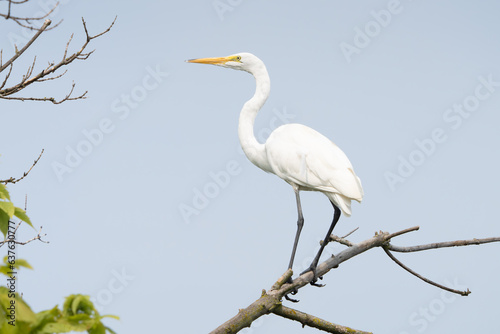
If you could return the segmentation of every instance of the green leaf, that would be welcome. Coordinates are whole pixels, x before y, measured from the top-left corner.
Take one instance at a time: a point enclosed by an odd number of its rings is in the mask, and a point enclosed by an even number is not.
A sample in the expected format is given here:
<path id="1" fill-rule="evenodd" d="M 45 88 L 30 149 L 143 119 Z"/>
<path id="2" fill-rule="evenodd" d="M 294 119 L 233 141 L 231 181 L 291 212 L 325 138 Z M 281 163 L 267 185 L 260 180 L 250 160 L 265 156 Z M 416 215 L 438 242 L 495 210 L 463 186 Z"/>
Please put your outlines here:
<path id="1" fill-rule="evenodd" d="M 5 185 L 4 184 L 0 184 L 0 199 L 2 199 L 10 201 L 10 196 L 8 191 Z"/>
<path id="2" fill-rule="evenodd" d="M 34 228 L 29 218 L 24 210 L 20 208 L 16 207 L 15 208 L 14 215 L 21 220 L 25 222 L 31 226 L 33 228 Z"/>
<path id="3" fill-rule="evenodd" d="M 33 325 L 32 333 L 36 333 L 38 334 L 45 333 L 47 332 L 41 330 L 47 325 L 47 324 L 56 322 L 61 316 L 61 312 L 58 308 L 58 306 L 56 306 L 50 310 L 48 310 L 42 311 L 36 314 L 36 321 Z"/>
<path id="4" fill-rule="evenodd" d="M 80 302 L 83 297 L 84 296 L 78 295 L 73 299 L 73 300 L 71 304 L 72 314 L 77 314 L 79 305 Z"/>
<path id="5" fill-rule="evenodd" d="M 2 286 L 0 286 L 0 303 L 5 312 L 8 312 L 7 307 L 11 306 L 11 301 L 13 300 L 15 301 L 16 315 L 16 322 L 25 322 L 29 323 L 31 322 L 35 322 L 36 318 L 35 313 L 31 309 L 24 301 L 18 293 L 15 293 L 15 298 L 11 298 L 9 295 L 9 288 Z"/>
<path id="6" fill-rule="evenodd" d="M 7 323 L 7 319 L 5 319 L 5 324 L 4 322 L 3 326 L 0 326 L 0 333 L 5 334 L 20 334 L 23 333 L 19 331 L 20 327 L 17 323 L 16 326 L 13 326 Z M 0 318 L 1 317 L 4 315 L 0 314 Z"/>
<path id="7" fill-rule="evenodd" d="M 107 327 L 105 327 L 107 331 L 108 331 L 112 334 L 117 334 L 115 331 L 110 328 L 106 326 Z"/>
<path id="8" fill-rule="evenodd" d="M 11 265 L 7 262 L 8 258 L 7 254 L 3 259 L 4 264 L 0 266 L 0 274 L 3 274 L 7 276 L 11 275 L 7 273 L 12 271 L 10 267 Z M 26 260 L 22 259 L 16 259 L 15 263 L 13 265 L 16 269 L 20 269 L 20 267 L 25 267 L 30 269 L 34 269 L 32 267 Z"/>
<path id="9" fill-rule="evenodd" d="M 67 296 L 63 306 L 63 316 L 70 316 L 78 314 L 86 314 L 92 316 L 99 316 L 99 315 L 93 304 L 90 300 L 90 297 L 86 295 L 76 294 Z"/>
<path id="10" fill-rule="evenodd" d="M 4 239 L 7 235 L 7 234 L 9 223 L 9 218 L 10 218 L 5 211 L 1 210 L 0 211 L 0 232 L 4 235 Z"/>
<path id="11" fill-rule="evenodd" d="M 21 297 L 17 292 L 16 294 L 16 320 L 20 322 L 32 323 L 36 321 L 36 316 L 35 314 L 29 306 Z"/>
<path id="12" fill-rule="evenodd" d="M 75 315 L 58 319 L 55 323 L 50 323 L 43 327 L 44 332 L 55 333 L 66 333 L 72 331 L 85 331 L 89 329 L 94 325 L 96 320 L 91 318 L 88 314 L 79 314 Z"/>
<path id="13" fill-rule="evenodd" d="M 4 211 L 8 216 L 9 218 L 13 216 L 15 212 L 15 208 L 12 202 L 0 201 L 0 211 Z"/>
<path id="14" fill-rule="evenodd" d="M 88 330 L 88 333 L 91 334 L 106 334 L 106 328 L 101 322 L 97 322 L 92 328 Z"/>
<path id="15" fill-rule="evenodd" d="M 26 260 L 22 259 L 16 259 L 15 264 L 15 266 L 18 270 L 20 267 L 24 267 L 29 269 L 33 269 L 33 268 Z"/>
<path id="16" fill-rule="evenodd" d="M 9 291 L 9 289 L 8 288 L 4 286 L 0 286 L 0 308 L 3 309 L 4 309 L 9 306 L 10 302 L 8 295 Z"/>

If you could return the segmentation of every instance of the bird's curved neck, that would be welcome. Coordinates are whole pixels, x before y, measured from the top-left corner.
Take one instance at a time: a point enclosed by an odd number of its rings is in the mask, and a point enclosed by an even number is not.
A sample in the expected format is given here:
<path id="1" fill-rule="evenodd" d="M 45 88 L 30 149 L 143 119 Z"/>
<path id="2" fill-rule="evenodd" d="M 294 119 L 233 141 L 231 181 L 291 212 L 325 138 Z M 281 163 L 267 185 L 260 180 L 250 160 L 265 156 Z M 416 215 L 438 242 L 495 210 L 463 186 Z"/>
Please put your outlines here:
<path id="1" fill-rule="evenodd" d="M 262 63 L 250 73 L 255 77 L 256 83 L 256 90 L 254 96 L 244 104 L 240 114 L 238 132 L 241 146 L 245 154 L 250 161 L 258 167 L 267 171 L 271 171 L 268 162 L 265 150 L 265 145 L 258 142 L 254 134 L 254 123 L 258 112 L 262 107 L 268 98 L 270 91 L 270 79 L 264 64 Z"/>

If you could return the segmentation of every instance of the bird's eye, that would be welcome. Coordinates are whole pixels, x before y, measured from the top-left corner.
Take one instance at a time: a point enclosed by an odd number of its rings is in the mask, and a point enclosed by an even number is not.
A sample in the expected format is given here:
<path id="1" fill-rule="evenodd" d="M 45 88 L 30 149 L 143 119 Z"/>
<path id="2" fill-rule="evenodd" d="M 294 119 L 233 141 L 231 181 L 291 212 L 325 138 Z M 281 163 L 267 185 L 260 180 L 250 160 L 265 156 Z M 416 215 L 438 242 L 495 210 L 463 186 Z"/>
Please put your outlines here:
<path id="1" fill-rule="evenodd" d="M 236 60 L 240 61 L 241 60 L 241 56 L 237 56 L 236 59 Z"/>

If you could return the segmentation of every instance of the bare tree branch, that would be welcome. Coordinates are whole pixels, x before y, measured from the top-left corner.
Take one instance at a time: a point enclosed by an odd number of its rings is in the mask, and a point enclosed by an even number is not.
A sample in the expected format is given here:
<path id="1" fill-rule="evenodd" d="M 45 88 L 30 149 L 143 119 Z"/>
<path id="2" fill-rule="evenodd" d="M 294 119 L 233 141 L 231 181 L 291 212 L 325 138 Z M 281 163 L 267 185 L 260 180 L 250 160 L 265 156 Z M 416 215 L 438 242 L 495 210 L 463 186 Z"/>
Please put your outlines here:
<path id="1" fill-rule="evenodd" d="M 0 242 L 0 249 L 4 244 L 13 242 L 16 244 L 21 245 L 25 245 L 33 241 L 38 240 L 44 243 L 49 243 L 49 241 L 45 241 L 41 239 L 47 235 L 45 234 L 41 235 L 42 226 L 41 226 L 37 235 L 38 236 L 33 237 L 33 238 L 26 241 L 22 242 L 15 240 L 8 239 L 1 241 Z M 15 236 L 15 234 L 17 231 L 22 222 L 23 221 L 19 222 L 15 229 L 13 233 Z"/>
<path id="2" fill-rule="evenodd" d="M 272 313 L 288 319 L 297 321 L 301 323 L 303 327 L 308 326 L 314 328 L 316 328 L 329 333 L 342 334 L 371 334 L 371 332 L 366 332 L 335 324 L 319 318 L 297 310 L 287 307 L 283 305 L 279 305 L 279 306 L 273 309 Z"/>
<path id="3" fill-rule="evenodd" d="M 54 99 L 56 98 L 50 97 L 37 98 L 31 97 L 3 97 L 3 99 L 11 100 L 30 101 L 49 101 L 53 103 L 54 104 L 60 104 L 63 102 L 71 100 L 86 99 L 86 95 L 89 91 L 86 91 L 82 94 L 78 96 L 74 97 L 70 97 L 74 89 L 76 83 L 72 83 L 72 86 L 70 91 L 66 96 L 59 100 Z M 48 78 L 44 80 L 40 80 L 43 81 L 55 79 L 57 78 L 57 77 L 53 78 Z"/>
<path id="4" fill-rule="evenodd" d="M 469 295 L 471 293 L 469 289 L 466 290 L 468 291 L 462 291 L 450 288 L 442 285 L 431 280 L 426 278 L 412 270 L 401 262 L 396 258 L 390 252 L 386 247 L 382 247 L 386 254 L 396 263 L 401 267 L 413 275 L 426 282 L 430 284 L 440 288 L 447 291 L 465 296 Z"/>
<path id="5" fill-rule="evenodd" d="M 272 313 L 294 320 L 301 322 L 303 327 L 306 325 L 312 327 L 331 333 L 341 334 L 340 333 L 366 334 L 369 332 L 360 331 L 328 322 L 324 320 L 308 314 L 291 309 L 282 305 L 281 300 L 287 290 L 284 286 L 290 286 L 290 284 L 285 284 L 292 275 L 292 270 L 288 269 L 277 281 L 267 293 L 264 289 L 260 298 L 245 309 L 240 309 L 237 315 L 226 322 L 208 334 L 226 334 L 237 333 L 242 329 L 250 326 L 253 321 L 266 314 Z"/>
<path id="6" fill-rule="evenodd" d="M 415 252 L 432 249 L 450 247 L 454 247 L 463 246 L 485 244 L 483 243 L 500 242 L 500 237 L 494 237 L 492 238 L 476 239 L 476 238 L 468 240 L 460 240 L 454 241 L 433 243 L 424 245 L 420 245 L 408 247 L 403 247 L 392 245 L 388 245 L 386 248 L 389 250 L 397 252 Z"/>
<path id="7" fill-rule="evenodd" d="M 0 180 L 0 183 L 5 183 L 3 184 L 11 183 L 15 184 L 25 178 L 30 172 L 40 159 L 44 151 L 44 149 L 43 148 L 40 154 L 36 160 L 35 159 L 32 165 L 27 172 L 24 172 L 22 176 L 20 178 L 16 179 L 14 177 L 10 177 L 9 179 L 4 180 Z"/>
<path id="8" fill-rule="evenodd" d="M 400 235 L 415 231 L 419 230 L 419 226 L 415 226 L 393 233 L 388 235 L 389 240 L 390 239 Z M 381 230 L 380 233 L 383 233 Z"/>
<path id="9" fill-rule="evenodd" d="M 252 322 L 263 315 L 271 313 L 301 322 L 303 326 L 311 326 L 329 333 L 367 333 L 358 331 L 340 325 L 334 324 L 311 315 L 283 306 L 281 301 L 284 296 L 305 286 L 310 283 L 314 276 L 312 272 L 306 272 L 289 283 L 289 278 L 293 275 L 292 271 L 288 270 L 272 287 L 269 291 L 263 290 L 261 297 L 246 308 L 239 310 L 238 314 L 215 329 L 211 334 L 228 333 L 236 333 L 242 329 L 250 326 Z M 419 229 L 418 226 L 391 233 L 379 232 L 369 239 L 355 244 L 346 239 L 331 235 L 331 240 L 344 244 L 347 248 L 318 265 L 316 273 L 318 277 L 324 275 L 344 262 L 372 248 L 381 247 L 386 251 L 394 247 L 390 243 L 390 239 Z M 500 241 L 500 238 L 488 238 L 439 243 L 435 244 L 410 247 L 407 252 L 417 251 L 425 249 L 465 245 L 480 244 Z M 429 283 L 445 290 L 467 296 L 471 291 L 460 291 L 451 289 L 429 280 L 410 270 L 409 272 Z M 389 251 L 389 256 L 405 269 L 409 269 L 391 255 Z"/>
<path id="10" fill-rule="evenodd" d="M 342 238 L 346 238 L 355 232 L 360 228 L 358 227 L 357 227 L 351 231 L 342 237 Z"/>
<path id="11" fill-rule="evenodd" d="M 29 48 L 32 44 L 45 30 L 51 23 L 51 20 L 47 19 L 42 26 L 37 32 L 30 40 L 22 49 L 15 53 L 15 55 L 7 61 L 4 65 L 0 67 L 0 72 L 1 72 L 7 67 L 13 63 L 25 50 Z"/>
<path id="12" fill-rule="evenodd" d="M 0 90 L 4 87 L 7 81 L 10 76 L 13 66 L 11 63 L 9 70 L 9 71 L 4 79 L 4 82 L 3 80 L 1 87 L 0 85 Z M 0 57 L 0 65 L 1 63 L 1 55 Z"/>
<path id="13" fill-rule="evenodd" d="M 32 25 L 31 21 L 35 21 L 35 22 L 43 20 L 53 13 L 55 9 L 59 6 L 59 1 L 44 15 L 37 17 L 23 17 L 15 16 L 11 15 L 11 9 L 13 4 L 18 5 L 26 3 L 31 0 L 24 0 L 18 1 L 8 0 L 8 9 L 7 14 L 0 13 L 0 17 L 4 17 L 7 21 L 9 19 L 15 22 L 20 26 L 32 30 L 37 30 L 40 29 Z M 52 26 L 49 30 L 56 28 L 62 21 L 61 19 L 56 25 Z"/>
<path id="14" fill-rule="evenodd" d="M 350 247 L 354 244 L 353 243 L 346 239 L 344 238 L 346 237 L 340 237 L 335 235 L 331 235 L 330 237 L 330 241 L 332 241 L 337 242 L 346 246 Z M 320 242 L 323 243 L 323 241 Z"/>
<path id="15" fill-rule="evenodd" d="M 18 52 L 16 46 L 16 53 L 4 63 L 2 62 L 3 52 L 0 52 L 0 73 L 9 68 L 0 88 L 0 99 L 26 101 L 48 101 L 55 104 L 59 104 L 66 101 L 84 99 L 86 98 L 87 91 L 77 96 L 72 95 L 74 90 L 75 84 L 73 83 L 68 94 L 61 99 L 57 99 L 53 97 L 32 97 L 12 96 L 32 84 L 57 79 L 65 75 L 66 71 L 59 74 L 54 73 L 62 67 L 70 64 L 76 60 L 86 60 L 94 51 L 86 51 L 87 46 L 92 40 L 101 36 L 110 31 L 116 21 L 116 17 L 107 29 L 93 36 L 88 31 L 85 20 L 82 18 L 83 28 L 86 36 L 85 41 L 79 50 L 68 56 L 68 52 L 69 46 L 73 38 L 73 33 L 66 44 L 62 59 L 58 63 L 54 62 L 50 62 L 43 70 L 34 75 L 34 71 L 36 56 L 32 65 L 28 67 L 26 74 L 22 77 L 18 83 L 6 88 L 8 82 L 11 77 L 12 70 L 14 62 L 23 54 L 25 50 L 32 46 L 34 42 L 43 32 L 47 31 L 51 21 L 47 19 L 30 40 Z M 31 18 L 21 18 L 10 15 L 10 8 L 11 4 L 19 4 L 27 1 L 14 2 L 9 0 L 9 13 L 0 15 L 13 20 L 23 20 L 28 23 L 32 20 L 39 20 L 41 17 Z M 51 9 L 51 12 L 58 6 Z"/>

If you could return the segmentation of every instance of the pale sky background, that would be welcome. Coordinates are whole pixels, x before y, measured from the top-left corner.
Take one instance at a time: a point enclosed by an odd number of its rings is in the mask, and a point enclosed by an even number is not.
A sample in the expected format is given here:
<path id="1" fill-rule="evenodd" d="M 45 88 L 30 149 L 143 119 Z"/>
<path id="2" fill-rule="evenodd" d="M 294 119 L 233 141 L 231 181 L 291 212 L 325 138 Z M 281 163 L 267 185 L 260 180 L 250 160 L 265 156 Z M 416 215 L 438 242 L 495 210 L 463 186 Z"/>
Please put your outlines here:
<path id="1" fill-rule="evenodd" d="M 261 140 L 282 123 L 297 122 L 313 127 L 333 140 L 348 155 L 365 188 L 363 204 L 354 203 L 352 218 L 342 217 L 334 233 L 341 235 L 360 227 L 350 238 L 354 243 L 370 237 L 378 230 L 393 232 L 416 225 L 422 229 L 392 241 L 399 246 L 451 240 L 500 236 L 498 218 L 500 91 L 499 3 L 492 1 L 261 1 L 121 1 L 63 1 L 52 20 L 65 19 L 59 28 L 43 35 L 15 66 L 17 78 L 36 53 L 39 69 L 49 61 L 61 59 L 69 34 L 76 33 L 70 49 L 79 48 L 84 36 L 80 18 L 84 17 L 92 34 L 103 31 L 118 14 L 113 30 L 90 44 L 96 50 L 89 60 L 72 64 L 64 79 L 28 88 L 22 94 L 63 97 L 74 79 L 77 93 L 89 90 L 88 99 L 55 106 L 47 103 L 1 101 L 0 178 L 20 177 L 42 150 L 46 150 L 38 165 L 23 182 L 8 187 L 16 204 L 21 205 L 28 194 L 28 213 L 36 226 L 42 225 L 50 244 L 35 242 L 18 249 L 18 256 L 27 259 L 35 269 L 20 272 L 19 289 L 35 312 L 51 308 L 73 292 L 91 295 L 102 313 L 119 315 L 122 320 L 105 322 L 119 333 L 208 333 L 259 297 L 286 270 L 296 228 L 296 209 L 292 188 L 280 179 L 253 166 L 239 150 L 237 125 L 240 108 L 254 92 L 254 79 L 244 72 L 185 63 L 188 58 L 222 56 L 244 51 L 254 53 L 266 63 L 272 82 L 271 95 L 256 122 L 256 132 Z M 473 291 L 469 297 L 453 296 L 423 282 L 403 271 L 378 248 L 347 262 L 324 277 L 325 288 L 306 287 L 297 294 L 300 304 L 285 304 L 333 322 L 368 331 L 397 334 L 494 332 L 498 327 L 500 288 L 500 243 L 395 255 L 430 280 Z M 319 193 L 301 193 L 305 222 L 297 253 L 295 273 L 308 266 L 330 223 L 332 212 L 326 197 Z M 319 333 L 271 314 L 262 318 L 241 333 Z M 22 36 L 22 30 L 13 23 L 0 21 L 0 39 L 5 57 L 13 51 L 11 40 Z M 36 1 L 23 12 L 30 15 L 42 10 L 48 1 Z M 217 185 L 212 178 L 230 170 L 229 181 Z M 36 232 L 24 226 L 18 238 L 30 239 Z M 344 249 L 333 245 L 326 248 L 325 257 Z M 68 151 L 83 152 L 81 159 L 72 157 L 68 167 Z M 201 192 L 210 195 L 204 202 L 195 195 Z M 94 129 L 101 127 L 106 131 L 101 138 Z M 53 166 L 69 168 L 61 174 Z M 180 213 L 190 206 L 192 215 Z M 94 135 L 92 144 L 84 133 Z"/>

